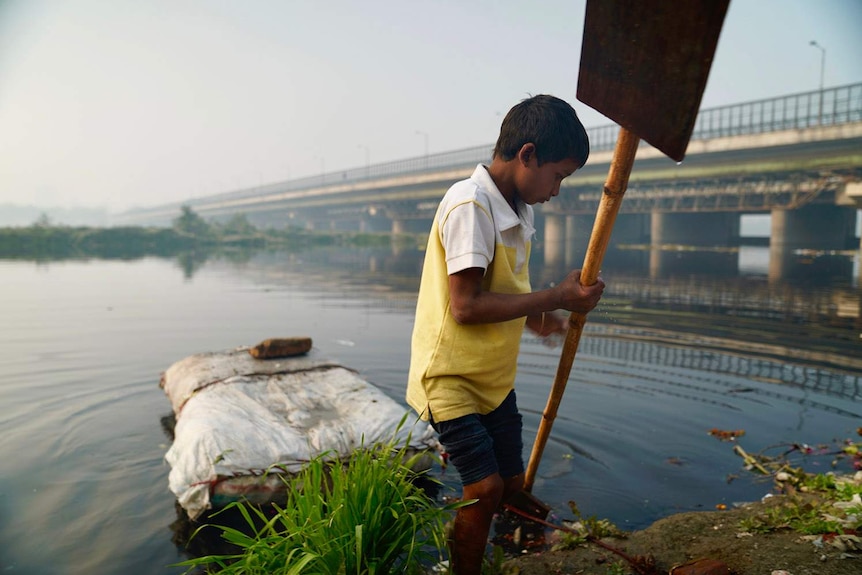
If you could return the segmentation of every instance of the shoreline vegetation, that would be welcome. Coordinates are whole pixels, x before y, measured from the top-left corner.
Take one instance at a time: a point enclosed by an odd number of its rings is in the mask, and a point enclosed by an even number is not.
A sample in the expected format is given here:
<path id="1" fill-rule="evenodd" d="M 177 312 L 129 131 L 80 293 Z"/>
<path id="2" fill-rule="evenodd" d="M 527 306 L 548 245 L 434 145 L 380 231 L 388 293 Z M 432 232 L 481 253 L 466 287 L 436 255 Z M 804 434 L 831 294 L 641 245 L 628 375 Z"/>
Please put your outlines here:
<path id="1" fill-rule="evenodd" d="M 388 234 L 378 234 L 351 232 L 315 232 L 293 227 L 282 229 L 260 229 L 251 224 L 244 214 L 237 215 L 224 222 L 208 222 L 185 205 L 170 228 L 134 226 L 104 227 L 70 226 L 55 224 L 44 214 L 31 225 L 23 227 L 0 227 L 0 258 L 44 261 L 93 258 L 112 259 L 135 259 L 148 256 L 173 257 L 196 251 L 227 252 L 235 250 L 290 248 L 335 245 L 349 243 L 353 245 L 388 245 L 392 240 Z"/>

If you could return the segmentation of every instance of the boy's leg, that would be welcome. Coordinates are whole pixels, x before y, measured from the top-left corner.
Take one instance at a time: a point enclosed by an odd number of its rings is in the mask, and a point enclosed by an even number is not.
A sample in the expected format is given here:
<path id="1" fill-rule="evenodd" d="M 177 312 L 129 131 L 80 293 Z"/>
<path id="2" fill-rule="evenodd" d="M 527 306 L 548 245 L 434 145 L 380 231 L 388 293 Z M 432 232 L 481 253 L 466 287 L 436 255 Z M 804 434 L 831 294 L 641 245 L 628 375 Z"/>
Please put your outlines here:
<path id="1" fill-rule="evenodd" d="M 464 500 L 477 499 L 475 503 L 461 508 L 456 512 L 449 538 L 450 562 L 453 572 L 457 575 L 480 575 L 493 515 L 499 505 L 504 489 L 504 484 L 499 474 L 494 452 L 493 440 L 477 415 L 470 415 L 443 422 L 435 422 L 432 414 L 431 423 L 438 432 L 440 441 L 449 454 L 450 460 L 460 475 Z"/>
<path id="2" fill-rule="evenodd" d="M 462 486 L 464 500 L 477 499 L 475 503 L 459 509 L 456 514 L 451 538 L 449 542 L 451 563 L 453 571 L 456 575 L 480 575 L 493 516 L 499 506 L 504 489 L 504 483 L 499 474 L 496 473 L 477 482 Z"/>
<path id="3" fill-rule="evenodd" d="M 523 489 L 524 473 L 504 479 L 497 473 L 478 482 L 463 486 L 463 500 L 477 499 L 476 503 L 458 510 L 453 525 L 453 529 L 449 543 L 453 572 L 458 575 L 469 575 L 481 573 L 481 568 L 494 514 L 499 510 L 500 505 L 515 493 Z"/>
<path id="4" fill-rule="evenodd" d="M 458 509 L 449 543 L 453 570 L 456 575 L 479 575 L 493 517 L 504 499 L 523 487 L 523 471 L 521 429 L 521 417 L 517 410 L 514 391 L 498 409 L 485 416 L 472 415 L 445 422 L 434 422 L 432 413 L 431 423 L 439 433 L 439 437 L 461 477 L 464 500 L 477 500 L 474 504 Z"/>
<path id="5" fill-rule="evenodd" d="M 503 494 L 501 499 L 501 503 L 506 503 L 514 494 L 523 490 L 524 485 L 525 473 L 521 473 L 512 477 L 503 478 L 504 488 Z"/>

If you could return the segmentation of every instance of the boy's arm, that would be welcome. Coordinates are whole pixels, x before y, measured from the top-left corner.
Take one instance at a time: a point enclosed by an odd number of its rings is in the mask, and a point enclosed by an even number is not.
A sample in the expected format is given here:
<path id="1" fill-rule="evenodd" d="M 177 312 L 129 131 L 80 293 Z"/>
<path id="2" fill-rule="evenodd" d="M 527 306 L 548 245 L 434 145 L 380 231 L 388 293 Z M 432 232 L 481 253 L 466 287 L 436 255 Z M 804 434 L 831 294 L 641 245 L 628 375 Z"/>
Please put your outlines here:
<path id="1" fill-rule="evenodd" d="M 552 311 L 527 316 L 526 327 L 540 337 L 547 337 L 556 334 L 565 334 L 569 325 L 569 318 Z"/>
<path id="2" fill-rule="evenodd" d="M 461 324 L 496 323 L 527 316 L 533 316 L 559 309 L 587 313 L 597 305 L 604 288 L 604 283 L 600 278 L 593 286 L 582 286 L 579 281 L 581 270 L 574 270 L 560 283 L 551 288 L 523 294 L 508 294 L 485 291 L 481 288 L 484 271 L 480 268 L 469 268 L 449 275 L 450 309 L 455 320 Z"/>

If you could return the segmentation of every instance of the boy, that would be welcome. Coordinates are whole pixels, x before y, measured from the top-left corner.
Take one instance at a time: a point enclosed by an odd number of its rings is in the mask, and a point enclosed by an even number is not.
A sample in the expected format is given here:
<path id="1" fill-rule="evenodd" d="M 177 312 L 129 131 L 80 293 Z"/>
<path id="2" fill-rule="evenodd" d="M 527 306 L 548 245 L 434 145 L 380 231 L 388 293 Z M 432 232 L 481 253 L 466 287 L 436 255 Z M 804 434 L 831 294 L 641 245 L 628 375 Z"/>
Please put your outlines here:
<path id="1" fill-rule="evenodd" d="M 527 272 L 531 238 L 534 233 L 532 204 L 548 201 L 559 193 L 561 181 L 584 165 L 590 153 L 586 131 L 570 104 L 552 96 L 540 95 L 525 99 L 510 110 L 503 121 L 490 166 L 479 165 L 470 178 L 452 185 L 440 203 L 429 238 L 420 285 L 413 336 L 407 402 L 425 419 L 430 420 L 461 478 L 464 498 L 478 501 L 457 511 L 449 543 L 451 568 L 458 575 L 479 575 L 493 515 L 503 500 L 523 487 L 524 466 L 522 457 L 521 416 L 516 406 L 514 383 L 521 333 L 525 325 L 541 336 L 566 332 L 568 321 L 552 312 L 558 309 L 587 313 L 597 305 L 604 286 L 601 280 L 589 287 L 579 285 L 579 270 L 572 271 L 559 285 L 532 293 Z"/>

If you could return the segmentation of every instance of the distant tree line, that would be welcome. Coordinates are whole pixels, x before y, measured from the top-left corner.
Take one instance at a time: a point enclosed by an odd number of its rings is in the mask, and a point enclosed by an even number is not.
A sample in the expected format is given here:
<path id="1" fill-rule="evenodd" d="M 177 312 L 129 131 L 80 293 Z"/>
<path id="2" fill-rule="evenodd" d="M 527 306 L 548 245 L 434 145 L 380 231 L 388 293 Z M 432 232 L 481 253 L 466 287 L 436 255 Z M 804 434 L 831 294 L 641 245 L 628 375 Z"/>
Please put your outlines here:
<path id="1" fill-rule="evenodd" d="M 54 225 L 44 213 L 29 227 L 0 228 L 0 258 L 13 259 L 60 259 L 90 257 L 112 259 L 133 259 L 151 255 L 169 257 L 192 251 L 239 248 L 250 249 L 279 248 L 344 243 L 362 243 L 388 241 L 384 238 L 343 234 L 325 234 L 310 232 L 296 228 L 288 228 L 284 230 L 260 229 L 251 224 L 244 214 L 235 215 L 225 222 L 208 222 L 188 206 L 184 206 L 170 228 L 131 226 L 102 228 Z"/>

